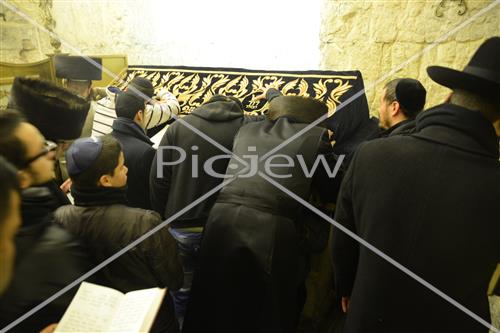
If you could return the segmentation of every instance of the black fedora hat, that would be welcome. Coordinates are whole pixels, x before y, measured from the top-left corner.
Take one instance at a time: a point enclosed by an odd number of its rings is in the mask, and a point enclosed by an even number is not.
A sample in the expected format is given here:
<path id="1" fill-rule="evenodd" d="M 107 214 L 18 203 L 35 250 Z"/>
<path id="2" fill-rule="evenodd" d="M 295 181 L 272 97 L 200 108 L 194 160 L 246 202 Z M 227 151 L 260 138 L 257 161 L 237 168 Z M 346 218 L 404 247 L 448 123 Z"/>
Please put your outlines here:
<path id="1" fill-rule="evenodd" d="M 453 69 L 440 66 L 431 66 L 426 69 L 430 78 L 439 84 L 454 89 L 459 89 L 469 91 L 488 98 L 498 98 L 500 91 L 500 37 L 494 37 L 485 41 L 478 49 L 472 57 L 470 61 L 463 71 Z"/>
<path id="2" fill-rule="evenodd" d="M 54 58 L 55 73 L 56 77 L 75 80 L 102 80 L 102 59 L 94 57 L 73 56 L 65 55 L 56 55 Z M 91 63 L 87 58 L 90 59 L 96 63 Z"/>

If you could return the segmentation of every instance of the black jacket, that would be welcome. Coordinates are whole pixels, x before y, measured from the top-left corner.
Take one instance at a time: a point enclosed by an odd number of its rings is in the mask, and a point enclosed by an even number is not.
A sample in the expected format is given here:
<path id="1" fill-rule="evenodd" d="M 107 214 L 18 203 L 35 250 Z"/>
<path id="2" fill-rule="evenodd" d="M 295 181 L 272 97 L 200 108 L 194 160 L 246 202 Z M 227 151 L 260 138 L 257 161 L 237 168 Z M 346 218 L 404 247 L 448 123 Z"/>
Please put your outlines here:
<path id="1" fill-rule="evenodd" d="M 359 145 L 362 143 L 379 137 L 380 133 L 380 129 L 378 125 L 379 121 L 377 118 L 369 116 L 368 108 L 366 105 L 366 97 L 363 95 L 357 103 L 361 105 L 351 108 L 344 108 L 335 112 L 327 121 L 327 126 L 333 133 L 331 140 L 335 142 L 333 150 L 336 155 L 345 155 L 344 159 L 336 180 L 341 180 L 346 172 L 352 158 Z M 331 191 L 333 194 L 330 199 L 330 202 L 335 203 L 340 189 L 340 181 L 333 183 Z"/>
<path id="2" fill-rule="evenodd" d="M 111 135 L 117 139 L 121 143 L 123 150 L 126 165 L 128 169 L 127 190 L 127 194 L 128 206 L 146 209 L 151 209 L 150 199 L 149 178 L 149 174 L 156 151 L 152 146 L 153 144 L 147 136 L 142 128 L 132 120 L 120 117 L 113 122 Z"/>
<path id="3" fill-rule="evenodd" d="M 216 96 L 207 103 L 194 110 L 191 114 L 183 117 L 182 121 L 187 123 L 189 127 L 178 121 L 170 125 L 161 141 L 158 151 L 151 168 L 150 181 L 152 208 L 164 217 L 168 218 L 208 192 L 221 183 L 223 179 L 206 174 L 203 167 L 206 161 L 216 155 L 222 155 L 226 153 L 194 132 L 193 128 L 203 133 L 230 151 L 236 134 L 242 125 L 252 120 L 258 120 L 262 118 L 251 118 L 244 116 L 241 105 L 235 101 L 221 96 Z M 216 195 L 212 195 L 179 217 L 170 225 L 178 227 L 203 226 L 216 199 Z M 167 146 L 175 146 L 186 151 L 186 158 L 182 163 L 161 167 L 162 177 L 157 177 L 158 159 L 164 162 L 172 162 L 178 160 L 180 156 L 176 150 L 163 148 Z M 224 176 L 229 159 L 222 158 L 213 161 L 213 171 Z M 193 159 L 193 155 L 197 155 L 197 160 Z M 193 169 L 198 173 L 194 176 Z"/>
<path id="4" fill-rule="evenodd" d="M 55 222 L 64 226 L 87 246 L 94 259 L 99 263 L 111 256 L 162 222 L 159 216 L 156 212 L 125 206 L 123 189 L 106 189 L 84 190 L 73 188 L 72 192 L 75 199 L 75 205 L 68 205 L 58 208 L 54 214 Z M 135 248 L 126 253 L 103 269 L 103 273 L 111 283 L 113 287 L 125 292 L 133 290 L 154 287 L 167 287 L 172 290 L 176 290 L 180 288 L 183 279 L 182 270 L 177 253 L 176 243 L 166 227 L 147 238 Z"/>
<path id="5" fill-rule="evenodd" d="M 60 206 L 62 199 L 54 194 L 54 186 L 31 187 L 22 192 L 22 207 L 23 225 L 15 237 L 16 249 L 16 257 L 13 278 L 7 290 L 0 300 L 0 328 L 6 326 L 81 276 L 93 267 L 93 263 L 82 246 L 78 243 L 70 233 L 60 226 L 53 224 L 53 211 Z M 76 292 L 77 288 L 73 288 L 13 328 L 10 332 L 37 332 L 48 325 L 59 321 Z M 99 282 L 98 278 L 93 277 L 90 282 Z"/>
<path id="6" fill-rule="evenodd" d="M 416 130 L 416 123 L 415 119 L 407 119 L 405 120 L 400 122 L 385 130 L 381 130 L 380 135 L 381 138 L 397 135 L 406 135 L 414 133 Z"/>
<path id="7" fill-rule="evenodd" d="M 86 246 L 96 264 L 107 259 L 158 225 L 162 222 L 157 212 L 123 206 L 124 196 L 123 189 L 106 189 L 84 190 L 73 188 L 72 192 L 75 199 L 75 206 L 69 205 L 61 207 L 54 213 L 55 222 L 64 226 Z M 163 228 L 150 236 L 138 245 L 102 269 L 104 284 L 125 293 L 134 290 L 158 287 L 162 288 L 166 287 L 170 290 L 177 290 L 182 286 L 183 278 L 182 266 L 178 257 L 176 243 L 167 228 Z M 152 331 L 161 331 L 174 332 L 176 328 L 172 305 L 168 296 Z"/>
<path id="8" fill-rule="evenodd" d="M 190 301 L 184 326 L 184 332 L 293 332 L 300 306 L 297 294 L 305 275 L 303 264 L 300 259 L 307 242 L 299 230 L 304 230 L 304 207 L 295 200 L 258 175 L 250 173 L 243 177 L 238 177 L 222 189 L 208 219 L 201 248 L 199 269 L 195 273 Z M 294 158 L 295 166 L 274 171 L 286 177 L 273 179 L 306 201 L 310 198 L 314 178 L 305 177 L 296 157 L 299 153 L 309 171 L 317 154 L 325 129 L 315 127 L 281 148 L 278 153 Z M 233 153 L 241 158 L 249 153 L 249 147 L 255 146 L 255 153 L 260 157 L 308 125 L 282 117 L 275 121 L 268 120 L 243 126 L 236 137 Z M 227 175 L 234 175 L 242 170 L 242 165 L 233 158 L 230 163 L 240 168 L 228 168 Z M 264 160 L 258 164 L 258 171 L 265 172 L 265 164 Z M 321 185 L 328 188 L 328 182 L 323 181 Z M 323 235 L 328 235 L 328 231 L 323 228 Z M 278 158 L 274 163 L 283 163 Z"/>
<path id="9" fill-rule="evenodd" d="M 485 320 L 490 321 L 487 291 L 489 281 L 500 257 L 500 225 L 498 221 L 498 204 L 500 200 L 500 169 L 497 138 L 493 126 L 479 113 L 450 104 L 442 104 L 422 113 L 417 118 L 417 133 L 406 136 L 396 136 L 369 142 L 360 146 L 344 179 L 335 216 L 337 221 Z M 486 328 L 464 313 L 335 228 L 333 242 L 333 256 L 338 290 L 343 296 L 350 295 L 351 301 L 344 332 L 488 332 Z"/>

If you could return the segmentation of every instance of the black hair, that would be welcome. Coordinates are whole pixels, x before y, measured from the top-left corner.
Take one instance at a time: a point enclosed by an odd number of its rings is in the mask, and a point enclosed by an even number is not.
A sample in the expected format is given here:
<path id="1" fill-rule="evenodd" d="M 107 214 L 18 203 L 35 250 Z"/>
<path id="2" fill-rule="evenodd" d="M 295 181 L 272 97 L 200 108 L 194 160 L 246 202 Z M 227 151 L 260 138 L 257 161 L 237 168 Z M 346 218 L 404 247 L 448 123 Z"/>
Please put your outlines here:
<path id="1" fill-rule="evenodd" d="M 25 120 L 17 110 L 11 109 L 0 110 L 0 155 L 4 156 L 5 159 L 19 169 L 23 169 L 25 167 L 27 150 L 23 142 L 14 134 L 17 129 Z"/>
<path id="2" fill-rule="evenodd" d="M 122 150 L 121 144 L 112 136 L 109 134 L 99 138 L 103 144 L 101 152 L 99 156 L 88 169 L 79 174 L 72 177 L 73 184 L 78 188 L 93 188 L 97 187 L 101 176 L 108 174 L 112 176 L 114 175 L 114 169 L 118 166 L 120 154 Z"/>
<path id="3" fill-rule="evenodd" d="M 396 88 L 397 84 L 401 81 L 401 78 L 397 78 L 390 81 L 386 83 L 384 87 L 385 89 L 385 93 L 384 100 L 390 103 L 397 101 L 396 92 Z"/>
<path id="4" fill-rule="evenodd" d="M 134 93 L 130 91 L 124 91 L 126 92 L 121 92 L 116 95 L 115 100 L 115 110 L 117 117 L 122 117 L 133 120 L 138 111 L 145 110 L 145 102 L 143 98 Z"/>
<path id="5" fill-rule="evenodd" d="M 87 91 L 91 86 L 93 81 L 89 80 L 81 80 L 65 79 L 65 88 L 74 94 L 81 97 L 85 97 L 86 98 L 88 96 L 83 96 L 83 93 L 87 93 Z"/>
<path id="6" fill-rule="evenodd" d="M 20 189 L 19 182 L 17 176 L 17 170 L 12 164 L 7 161 L 7 159 L 0 155 L 0 214 L 0 223 L 2 223 L 7 216 L 10 206 L 11 195 L 12 191 L 20 193 Z"/>

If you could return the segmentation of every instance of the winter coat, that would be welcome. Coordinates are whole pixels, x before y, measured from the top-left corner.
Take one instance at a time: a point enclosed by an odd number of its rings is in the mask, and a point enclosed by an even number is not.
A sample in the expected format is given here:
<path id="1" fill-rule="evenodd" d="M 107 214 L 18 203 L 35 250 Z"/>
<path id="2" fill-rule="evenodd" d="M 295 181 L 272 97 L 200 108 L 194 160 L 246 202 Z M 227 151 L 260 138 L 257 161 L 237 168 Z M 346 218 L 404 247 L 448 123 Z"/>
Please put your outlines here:
<path id="1" fill-rule="evenodd" d="M 301 306 L 297 296 L 305 275 L 301 256 L 303 235 L 298 231 L 302 228 L 304 207 L 298 202 L 257 174 L 235 178 L 223 188 L 211 212 L 205 228 L 200 255 L 200 267 L 195 273 L 190 301 L 184 325 L 184 332 L 289 332 L 293 332 Z M 268 120 L 243 126 L 236 137 L 233 152 L 237 156 L 255 154 L 260 157 L 308 125 L 283 117 L 273 121 Z M 325 129 L 314 127 L 282 148 L 277 152 L 293 158 L 300 154 L 309 168 L 317 154 Z M 295 157 L 295 165 L 275 171 L 280 175 L 290 174 L 292 177 L 274 178 L 281 185 L 307 201 L 312 193 L 313 177 L 305 177 Z M 226 173 L 232 177 L 242 170 L 242 165 L 233 157 Z M 259 163 L 258 170 L 265 173 L 264 161 Z M 249 147 L 255 147 L 255 152 L 249 153 Z M 328 182 L 322 185 L 328 187 Z"/>
<path id="2" fill-rule="evenodd" d="M 386 137 L 397 135 L 406 135 L 414 133 L 416 130 L 416 123 L 415 119 L 407 119 L 405 120 L 400 122 L 386 130 L 382 130 L 379 137 L 383 138 Z"/>
<path id="3" fill-rule="evenodd" d="M 251 118 L 244 115 L 240 104 L 223 96 L 215 96 L 207 103 L 197 108 L 189 115 L 182 118 L 188 125 L 183 124 L 179 121 L 170 125 L 160 143 L 157 154 L 153 161 L 150 176 L 151 199 L 153 209 L 159 213 L 165 218 L 169 218 L 214 188 L 222 182 L 223 178 L 205 172 L 204 166 L 207 161 L 217 155 L 228 155 L 223 151 L 194 132 L 193 128 L 209 137 L 223 147 L 230 151 L 233 145 L 234 138 L 241 126 L 250 121 L 263 118 Z M 177 218 L 171 225 L 175 227 L 195 227 L 203 226 L 216 199 L 216 195 L 212 195 Z M 227 157 L 214 159 L 211 165 L 214 172 L 219 175 L 224 176 L 229 161 Z M 157 163 L 176 162 L 180 157 L 179 149 L 187 153 L 184 160 L 174 165 L 161 165 Z"/>
<path id="4" fill-rule="evenodd" d="M 162 222 L 158 214 L 152 211 L 128 207 L 122 204 L 125 200 L 125 194 L 123 189 L 104 189 L 84 190 L 73 188 L 72 192 L 75 199 L 75 206 L 71 205 L 60 207 L 54 214 L 55 222 L 63 226 L 80 240 L 87 248 L 95 263 L 98 264 L 115 254 Z M 174 291 L 182 287 L 183 277 L 182 267 L 178 257 L 176 244 L 166 227 L 146 238 L 139 244 L 103 268 L 102 272 L 105 284 L 124 293 L 135 290 L 157 287 L 164 288 Z M 176 331 L 176 326 L 171 299 L 167 297 L 155 324 L 158 329 L 154 328 L 153 332 L 161 331 L 172 332 Z"/>
<path id="5" fill-rule="evenodd" d="M 417 132 L 411 135 L 397 136 L 371 141 L 360 146 L 344 179 L 334 219 L 432 285 L 485 320 L 490 321 L 487 293 L 488 284 L 500 257 L 500 226 L 498 216 L 498 204 L 500 200 L 500 169 L 497 137 L 493 127 L 480 113 L 450 104 L 442 104 L 422 113 L 417 118 Z M 463 312 L 340 231 L 333 229 L 333 256 L 337 287 L 340 295 L 351 297 L 344 332 L 488 332 L 486 328 Z"/>

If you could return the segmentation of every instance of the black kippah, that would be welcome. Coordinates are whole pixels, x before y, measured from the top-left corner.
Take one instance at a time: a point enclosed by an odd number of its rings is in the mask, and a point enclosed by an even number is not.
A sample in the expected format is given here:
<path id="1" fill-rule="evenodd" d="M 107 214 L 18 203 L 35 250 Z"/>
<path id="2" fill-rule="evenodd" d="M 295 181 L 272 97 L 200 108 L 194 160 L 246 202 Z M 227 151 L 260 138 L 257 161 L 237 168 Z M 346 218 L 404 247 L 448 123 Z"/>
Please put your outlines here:
<path id="1" fill-rule="evenodd" d="M 133 87 L 150 98 L 152 98 L 154 94 L 154 88 L 151 81 L 145 78 L 141 77 L 135 77 L 130 81 L 129 86 Z M 134 89 L 130 89 L 131 92 Z"/>
<path id="2" fill-rule="evenodd" d="M 426 96 L 426 91 L 422 84 L 418 80 L 407 78 L 400 80 L 397 84 L 395 90 L 396 98 L 403 108 L 408 111 L 414 113 L 418 112 L 422 110 L 425 104 Z"/>

